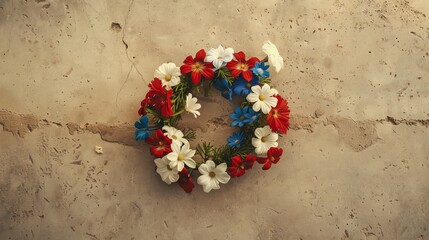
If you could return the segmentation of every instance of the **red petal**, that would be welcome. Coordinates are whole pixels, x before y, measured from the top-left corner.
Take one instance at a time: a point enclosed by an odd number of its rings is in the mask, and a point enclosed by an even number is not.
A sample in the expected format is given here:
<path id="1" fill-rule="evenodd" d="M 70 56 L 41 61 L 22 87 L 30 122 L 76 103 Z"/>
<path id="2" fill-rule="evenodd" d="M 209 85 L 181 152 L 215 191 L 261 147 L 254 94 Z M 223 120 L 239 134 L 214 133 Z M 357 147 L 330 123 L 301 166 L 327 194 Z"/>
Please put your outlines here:
<path id="1" fill-rule="evenodd" d="M 236 177 L 239 177 L 245 174 L 245 170 L 240 168 L 237 168 Z"/>
<path id="2" fill-rule="evenodd" d="M 245 62 L 246 61 L 245 59 L 245 55 L 241 50 L 240 52 L 234 53 L 234 56 L 237 60 Z"/>
<path id="3" fill-rule="evenodd" d="M 255 62 L 260 62 L 260 61 L 257 57 L 253 57 L 251 58 L 247 61 L 247 62 L 249 66 L 249 68 L 253 68 L 255 66 Z"/>
<path id="4" fill-rule="evenodd" d="M 201 80 L 201 73 L 197 72 L 192 72 L 191 75 L 191 79 L 194 84 L 199 84 Z"/>
<path id="5" fill-rule="evenodd" d="M 186 74 L 192 71 L 192 69 L 191 65 L 182 65 L 180 68 L 182 74 Z"/>
<path id="6" fill-rule="evenodd" d="M 165 148 L 158 146 L 152 146 L 150 149 L 151 154 L 155 156 L 156 157 L 160 158 L 164 156 L 165 150 Z"/>
<path id="7" fill-rule="evenodd" d="M 150 136 L 146 139 L 146 143 L 152 145 L 154 145 L 156 141 L 154 137 Z"/>
<path id="8" fill-rule="evenodd" d="M 161 111 L 161 115 L 164 117 L 168 117 L 172 115 L 173 113 L 172 106 L 171 108 L 171 103 L 167 103 L 169 104 L 162 105 Z"/>
<path id="9" fill-rule="evenodd" d="M 195 63 L 195 62 L 192 56 L 190 56 L 186 57 L 186 59 L 182 62 L 186 65 L 191 65 Z"/>
<path id="10" fill-rule="evenodd" d="M 232 159 L 232 166 L 236 167 L 242 162 L 242 158 L 239 156 L 234 156 Z"/>
<path id="11" fill-rule="evenodd" d="M 245 169 L 251 169 L 253 167 L 254 163 L 256 160 L 256 156 L 253 156 L 249 154 L 250 155 L 247 155 L 245 160 L 244 163 L 245 161 L 244 167 L 245 165 Z"/>
<path id="12" fill-rule="evenodd" d="M 279 163 L 280 157 L 275 157 L 273 161 L 272 159 L 272 163 L 276 164 L 278 161 Z"/>
<path id="13" fill-rule="evenodd" d="M 238 177 L 236 176 L 237 172 L 237 167 L 231 166 L 233 167 L 229 167 L 228 170 L 230 176 L 233 177 Z"/>
<path id="14" fill-rule="evenodd" d="M 251 71 L 243 71 L 242 74 L 243 78 L 247 81 L 249 82 L 253 79 L 252 78 L 253 75 Z"/>
<path id="15" fill-rule="evenodd" d="M 179 186 L 186 192 L 188 193 L 192 192 L 193 188 L 194 188 L 194 184 L 192 180 L 192 178 L 188 173 L 188 172 L 185 167 L 179 174 L 180 177 L 178 181 Z"/>
<path id="16" fill-rule="evenodd" d="M 197 61 L 204 62 L 205 56 L 206 58 L 206 53 L 204 49 L 199 50 L 196 54 L 195 61 Z"/>
<path id="17" fill-rule="evenodd" d="M 268 150 L 267 155 L 269 157 L 273 157 L 277 158 L 281 157 L 282 153 L 283 153 L 283 149 L 281 148 L 276 148 L 272 147 Z"/>
<path id="18" fill-rule="evenodd" d="M 261 164 L 265 164 L 268 160 L 269 159 L 265 157 L 265 158 L 258 157 L 257 156 L 256 161 Z"/>
<path id="19" fill-rule="evenodd" d="M 209 68 L 204 68 L 202 72 L 201 73 L 204 77 L 204 78 L 208 79 L 212 79 L 214 77 L 214 73 L 213 69 Z"/>
<path id="20" fill-rule="evenodd" d="M 226 67 L 231 71 L 234 69 L 236 69 L 238 62 L 234 60 L 231 60 L 231 61 L 227 63 Z"/>
<path id="21" fill-rule="evenodd" d="M 265 170 L 271 169 L 270 168 L 272 164 L 271 161 L 267 161 L 263 166 L 262 169 Z"/>
<path id="22" fill-rule="evenodd" d="M 162 140 L 165 135 L 164 134 L 162 131 L 163 130 L 158 129 L 155 134 L 156 135 L 156 139 L 158 140 Z"/>
<path id="23" fill-rule="evenodd" d="M 239 76 L 242 71 L 241 70 L 233 69 L 231 71 L 231 75 L 235 78 Z"/>
<path id="24" fill-rule="evenodd" d="M 159 91 L 164 89 L 162 85 L 162 81 L 160 79 L 156 78 L 154 78 L 149 85 L 149 87 L 153 90 Z"/>

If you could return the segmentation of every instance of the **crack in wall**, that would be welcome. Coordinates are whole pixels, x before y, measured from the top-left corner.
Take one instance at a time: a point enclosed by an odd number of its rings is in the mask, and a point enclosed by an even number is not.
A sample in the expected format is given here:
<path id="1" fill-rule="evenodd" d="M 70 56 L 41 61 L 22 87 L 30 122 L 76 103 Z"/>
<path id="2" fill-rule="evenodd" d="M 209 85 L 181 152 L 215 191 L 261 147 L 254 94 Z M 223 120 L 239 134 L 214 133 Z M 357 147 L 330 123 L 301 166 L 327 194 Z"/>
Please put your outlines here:
<path id="1" fill-rule="evenodd" d="M 357 121 L 347 117 L 335 116 L 327 116 L 326 119 L 320 119 L 320 113 L 313 116 L 299 115 L 291 115 L 291 121 L 290 130 L 305 130 L 312 134 L 316 125 L 324 124 L 324 126 L 331 125 L 337 129 L 340 139 L 346 143 L 351 149 L 357 152 L 361 151 L 376 143 L 379 139 L 376 129 L 376 124 L 389 124 L 398 125 L 402 124 L 410 126 L 422 126 L 427 128 L 429 125 L 429 119 L 398 119 L 388 116 L 384 119 Z M 98 123 L 92 124 L 88 123 L 81 125 L 71 122 L 65 124 L 44 119 L 39 119 L 31 114 L 18 114 L 5 109 L 0 109 L 0 123 L 3 127 L 3 130 L 10 132 L 14 135 L 22 138 L 27 134 L 38 128 L 43 128 L 53 126 L 61 128 L 66 126 L 70 135 L 86 133 L 99 134 L 101 139 L 107 142 L 116 143 L 128 146 L 140 146 L 141 142 L 134 140 L 135 130 L 132 124 L 126 123 L 115 125 L 111 125 L 103 123 Z"/>
<path id="2" fill-rule="evenodd" d="M 131 64 L 130 69 L 127 74 L 126 78 L 117 93 L 115 102 L 117 106 L 117 100 L 118 102 L 119 95 L 123 89 L 123 88 L 129 79 L 131 73 L 134 68 L 139 75 L 143 82 L 145 82 L 145 84 L 147 84 L 142 74 L 138 68 L 137 67 L 135 63 L 131 58 L 128 51 L 129 45 L 125 40 L 125 33 L 128 20 L 131 10 L 135 0 L 131 0 L 128 9 L 127 14 L 124 20 L 124 25 L 122 29 L 122 43 L 124 44 L 125 48 L 125 54 L 128 60 Z"/>

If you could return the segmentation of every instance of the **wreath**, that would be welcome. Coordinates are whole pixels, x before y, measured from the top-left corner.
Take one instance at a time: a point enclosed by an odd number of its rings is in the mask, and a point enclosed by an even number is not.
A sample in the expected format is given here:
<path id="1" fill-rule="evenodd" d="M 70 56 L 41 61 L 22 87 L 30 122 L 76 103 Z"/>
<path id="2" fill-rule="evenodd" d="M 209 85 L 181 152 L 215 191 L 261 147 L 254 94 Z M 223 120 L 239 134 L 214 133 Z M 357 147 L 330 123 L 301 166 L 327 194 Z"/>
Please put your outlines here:
<path id="1" fill-rule="evenodd" d="M 149 90 L 142 101 L 138 113 L 141 117 L 135 124 L 137 140 L 143 140 L 150 145 L 150 153 L 155 157 L 156 171 L 165 183 L 170 184 L 176 182 L 189 194 L 194 188 L 193 173 L 200 172 L 196 182 L 203 187 L 204 192 L 209 192 L 220 188 L 220 183 L 225 184 L 233 177 L 240 177 L 257 162 L 263 164 L 262 169 L 266 170 L 279 161 L 283 151 L 278 145 L 278 139 L 282 134 L 286 134 L 289 128 L 289 116 L 290 112 L 287 101 L 271 85 L 269 66 L 274 67 L 278 73 L 283 67 L 283 59 L 279 54 L 276 46 L 267 40 L 261 49 L 268 55 L 263 60 L 253 57 L 246 59 L 246 55 L 242 52 L 234 52 L 232 48 L 225 49 L 221 46 L 206 51 L 202 49 L 197 52 L 195 56 L 187 56 L 180 68 L 173 63 L 163 63 L 155 72 L 155 76 L 149 85 Z M 230 126 L 237 130 L 228 138 L 225 145 L 216 147 L 209 142 L 204 142 L 197 145 L 195 150 L 191 149 L 189 141 L 195 140 L 196 134 L 192 129 L 179 129 L 179 122 L 183 113 L 192 113 L 196 119 L 200 114 L 199 110 L 201 106 L 194 94 L 203 92 L 206 96 L 211 96 L 213 87 L 219 91 L 221 96 L 232 102 L 233 97 L 241 98 L 241 105 L 236 107 L 230 115 L 232 121 Z"/>

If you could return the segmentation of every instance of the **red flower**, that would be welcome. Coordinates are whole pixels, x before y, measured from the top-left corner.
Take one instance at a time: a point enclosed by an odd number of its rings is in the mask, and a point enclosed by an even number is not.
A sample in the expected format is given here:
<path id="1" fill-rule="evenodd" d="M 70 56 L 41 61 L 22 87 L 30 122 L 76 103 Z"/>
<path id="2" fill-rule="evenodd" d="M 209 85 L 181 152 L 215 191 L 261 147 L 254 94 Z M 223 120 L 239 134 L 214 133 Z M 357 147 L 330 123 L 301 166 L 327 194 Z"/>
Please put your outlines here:
<path id="1" fill-rule="evenodd" d="M 155 134 L 155 137 L 151 136 L 150 136 L 146 139 L 146 143 L 147 143 L 154 146 L 150 146 L 150 151 L 153 156 L 160 158 L 169 153 L 172 152 L 171 146 L 172 140 L 163 134 L 162 130 L 158 129 Z"/>
<path id="2" fill-rule="evenodd" d="M 233 60 L 227 63 L 226 67 L 230 70 L 233 77 L 235 78 L 242 74 L 242 76 L 245 80 L 249 82 L 252 80 L 253 74 L 251 70 L 255 65 L 255 62 L 259 62 L 260 61 L 257 57 L 253 57 L 246 61 L 244 52 L 239 51 L 241 52 L 234 53 L 234 56 L 236 60 Z"/>
<path id="3" fill-rule="evenodd" d="M 279 95 L 274 96 L 278 99 L 276 107 L 272 108 L 271 110 L 268 114 L 266 118 L 267 121 L 270 127 L 273 132 L 278 132 L 284 134 L 288 131 L 290 124 L 289 120 L 290 110 L 288 106 L 288 102 Z"/>
<path id="4" fill-rule="evenodd" d="M 194 188 L 194 184 L 192 178 L 188 172 L 186 168 L 182 168 L 184 169 L 179 173 L 179 178 L 178 183 L 181 188 L 186 192 L 188 193 L 192 192 L 193 188 Z"/>
<path id="5" fill-rule="evenodd" d="M 141 112 L 144 116 L 145 108 L 147 107 L 155 110 L 160 113 L 164 117 L 168 117 L 173 114 L 171 96 L 172 98 L 173 92 L 171 89 L 167 91 L 163 85 L 160 79 L 156 78 L 149 84 L 150 89 L 146 95 L 146 97 L 141 104 L 142 106 L 139 111 L 139 115 Z"/>
<path id="6" fill-rule="evenodd" d="M 146 109 L 147 107 L 147 100 L 146 98 L 141 101 L 141 106 L 138 112 L 138 113 L 140 116 L 148 114 L 147 113 Z"/>
<path id="7" fill-rule="evenodd" d="M 283 152 L 283 150 L 284 149 L 271 147 L 268 151 L 267 153 L 267 157 L 263 158 L 259 158 L 258 156 L 257 160 L 260 164 L 264 164 L 262 168 L 263 170 L 267 170 L 271 167 L 272 163 L 276 164 L 280 159 L 281 156 Z"/>
<path id="8" fill-rule="evenodd" d="M 232 166 L 228 168 L 228 170 L 231 176 L 234 177 L 239 177 L 245 174 L 245 170 L 248 169 L 252 168 L 254 163 L 256 159 L 256 156 L 249 155 L 245 156 L 247 157 L 243 160 L 240 156 L 234 156 L 232 159 Z"/>
<path id="9" fill-rule="evenodd" d="M 210 79 L 214 77 L 214 74 L 213 67 L 212 63 L 204 62 L 204 60 L 206 56 L 206 53 L 203 48 L 196 53 L 195 59 L 191 56 L 189 56 L 183 61 L 184 65 L 183 64 L 180 68 L 182 74 L 186 74 L 191 72 L 191 79 L 194 84 L 199 84 L 201 80 L 201 74 L 205 79 Z"/>

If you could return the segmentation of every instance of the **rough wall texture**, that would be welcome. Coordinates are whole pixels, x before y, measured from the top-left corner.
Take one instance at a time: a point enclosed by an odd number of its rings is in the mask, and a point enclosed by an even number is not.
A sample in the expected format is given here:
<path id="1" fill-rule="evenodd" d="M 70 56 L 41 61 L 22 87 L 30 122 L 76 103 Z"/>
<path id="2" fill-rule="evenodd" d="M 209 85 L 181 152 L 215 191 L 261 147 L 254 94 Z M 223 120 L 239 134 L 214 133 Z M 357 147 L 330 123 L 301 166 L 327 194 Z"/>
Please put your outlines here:
<path id="1" fill-rule="evenodd" d="M 0 239 L 420 239 L 429 239 L 429 14 L 428 0 L 338 0 L 196 1 L 174 0 L 150 1 L 0 0 Z M 284 55 L 286 69 L 273 77 L 276 87 L 289 101 L 293 112 L 291 130 L 279 144 L 285 148 L 285 157 L 268 172 L 256 169 L 218 190 L 206 195 L 198 186 L 190 196 L 176 186 L 168 186 L 160 180 L 145 146 L 134 141 L 132 124 L 137 118 L 136 111 L 156 67 L 167 60 L 179 64 L 190 53 L 220 44 L 255 55 L 261 55 L 261 43 L 269 38 Z M 221 144 L 230 129 L 222 121 L 232 108 L 220 99 L 203 99 L 204 118 L 195 126 L 199 134 Z M 94 150 L 96 145 L 104 147 L 104 154 L 98 156 Z"/>

